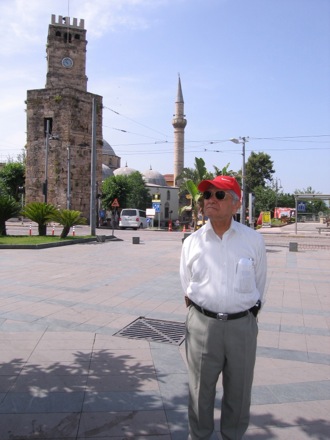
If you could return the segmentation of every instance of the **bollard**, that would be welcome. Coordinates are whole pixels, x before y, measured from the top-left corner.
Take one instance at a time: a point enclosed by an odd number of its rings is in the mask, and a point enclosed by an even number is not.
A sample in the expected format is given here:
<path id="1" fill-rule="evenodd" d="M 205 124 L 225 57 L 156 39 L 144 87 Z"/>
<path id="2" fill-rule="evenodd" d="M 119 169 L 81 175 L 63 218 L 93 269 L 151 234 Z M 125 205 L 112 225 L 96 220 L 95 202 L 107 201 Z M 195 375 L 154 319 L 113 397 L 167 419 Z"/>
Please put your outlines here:
<path id="1" fill-rule="evenodd" d="M 52 231 L 52 236 L 54 236 L 54 226 L 53 224 Z"/>
<path id="2" fill-rule="evenodd" d="M 73 236 L 75 236 L 75 226 L 73 226 Z"/>
<path id="3" fill-rule="evenodd" d="M 132 244 L 139 244 L 140 242 L 140 237 L 132 237 Z"/>
<path id="4" fill-rule="evenodd" d="M 29 229 L 29 234 L 31 237 L 32 233 L 32 225 L 30 222 Z"/>
<path id="5" fill-rule="evenodd" d="M 292 252 L 297 252 L 298 250 L 298 243 L 296 242 L 289 242 L 289 251 Z"/>

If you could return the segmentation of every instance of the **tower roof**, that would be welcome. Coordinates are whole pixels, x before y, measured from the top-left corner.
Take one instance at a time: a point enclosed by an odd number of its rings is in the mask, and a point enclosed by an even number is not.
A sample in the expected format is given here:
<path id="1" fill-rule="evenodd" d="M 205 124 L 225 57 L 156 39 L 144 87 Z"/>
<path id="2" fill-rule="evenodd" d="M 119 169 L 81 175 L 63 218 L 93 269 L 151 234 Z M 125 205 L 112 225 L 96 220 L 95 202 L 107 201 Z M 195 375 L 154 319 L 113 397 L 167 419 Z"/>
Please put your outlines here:
<path id="1" fill-rule="evenodd" d="M 180 76 L 179 75 L 178 82 L 178 87 L 177 92 L 176 103 L 184 103 L 182 91 L 181 82 Z"/>

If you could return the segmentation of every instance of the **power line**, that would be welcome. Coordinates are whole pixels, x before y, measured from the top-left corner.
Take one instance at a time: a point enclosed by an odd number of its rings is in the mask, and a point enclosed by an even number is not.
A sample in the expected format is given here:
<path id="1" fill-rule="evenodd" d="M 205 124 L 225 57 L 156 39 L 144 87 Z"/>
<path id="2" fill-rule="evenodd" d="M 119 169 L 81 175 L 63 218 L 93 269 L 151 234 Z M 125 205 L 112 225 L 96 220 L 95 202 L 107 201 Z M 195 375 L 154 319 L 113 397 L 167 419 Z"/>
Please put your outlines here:
<path id="1" fill-rule="evenodd" d="M 166 137 L 168 137 L 169 136 L 165 134 L 148 126 L 141 123 L 133 119 L 121 114 L 118 112 L 108 107 L 104 106 L 102 107 L 114 113 L 119 116 L 120 116 L 137 124 L 152 131 L 157 132 L 157 133 L 162 135 Z"/>

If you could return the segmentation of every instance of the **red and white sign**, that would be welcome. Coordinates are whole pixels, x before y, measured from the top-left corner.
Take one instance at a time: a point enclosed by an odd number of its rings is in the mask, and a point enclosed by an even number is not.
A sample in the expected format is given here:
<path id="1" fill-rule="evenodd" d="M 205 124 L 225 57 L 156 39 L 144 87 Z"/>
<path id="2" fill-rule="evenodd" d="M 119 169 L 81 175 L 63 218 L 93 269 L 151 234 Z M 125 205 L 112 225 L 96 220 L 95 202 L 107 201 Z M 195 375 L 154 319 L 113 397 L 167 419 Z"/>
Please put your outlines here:
<path id="1" fill-rule="evenodd" d="M 120 206 L 117 198 L 115 198 L 111 205 L 113 207 L 119 207 Z"/>

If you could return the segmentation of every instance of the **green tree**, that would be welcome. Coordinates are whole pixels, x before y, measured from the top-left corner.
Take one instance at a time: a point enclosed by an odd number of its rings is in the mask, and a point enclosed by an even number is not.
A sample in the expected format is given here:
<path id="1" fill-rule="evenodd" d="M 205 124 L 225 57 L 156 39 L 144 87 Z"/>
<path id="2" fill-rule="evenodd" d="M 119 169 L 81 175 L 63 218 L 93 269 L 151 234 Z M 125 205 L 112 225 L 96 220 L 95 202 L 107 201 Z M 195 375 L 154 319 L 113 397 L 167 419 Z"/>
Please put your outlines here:
<path id="1" fill-rule="evenodd" d="M 102 204 L 104 208 L 111 208 L 111 205 L 115 198 L 117 198 L 121 209 L 133 207 L 144 210 L 151 205 L 151 197 L 148 190 L 145 186 L 142 175 L 140 172 L 135 172 L 128 176 L 111 176 L 105 179 L 102 185 Z"/>
<path id="2" fill-rule="evenodd" d="M 131 207 L 136 207 L 143 210 L 151 206 L 152 200 L 151 196 L 148 189 L 145 185 L 142 174 L 139 172 L 134 172 L 127 177 L 129 184 L 129 193 L 127 199 L 128 208 Z"/>
<path id="3" fill-rule="evenodd" d="M 221 169 L 220 170 L 217 166 L 213 166 L 215 170 L 215 176 L 219 176 L 223 175 L 224 176 L 230 176 L 235 177 L 239 182 L 240 180 L 240 176 L 237 175 L 239 174 L 233 171 L 234 170 L 229 170 L 230 163 L 227 163 L 227 165 Z"/>
<path id="4" fill-rule="evenodd" d="M 249 157 L 246 164 L 245 171 L 245 175 L 246 195 L 250 192 L 254 192 L 256 187 L 261 187 L 265 188 L 267 181 L 272 181 L 272 175 L 276 172 L 273 168 L 273 162 L 268 154 L 264 153 L 258 153 L 252 152 Z"/>
<path id="5" fill-rule="evenodd" d="M 8 162 L 0 171 L 0 185 L 2 192 L 6 192 L 9 195 L 13 197 L 18 201 L 19 199 L 19 187 L 24 187 L 25 183 L 25 165 L 20 162 Z"/>
<path id="6" fill-rule="evenodd" d="M 203 200 L 198 190 L 198 186 L 201 181 L 207 179 L 213 179 L 214 177 L 213 173 L 208 172 L 205 166 L 205 161 L 201 158 L 195 157 L 195 169 L 188 168 L 184 168 L 178 180 L 182 181 L 181 182 L 179 193 L 180 197 L 180 214 L 187 211 L 191 211 L 192 215 L 192 219 L 194 224 L 194 231 L 197 226 L 197 222 L 199 211 L 201 211 L 203 216 Z M 190 200 L 190 204 L 183 206 L 186 199 Z"/>
<path id="7" fill-rule="evenodd" d="M 52 215 L 51 220 L 55 221 L 63 226 L 63 229 L 61 233 L 60 238 L 66 238 L 70 231 L 70 228 L 77 225 L 85 225 L 87 222 L 85 217 L 81 217 L 81 212 L 79 211 L 65 209 L 61 209 L 55 211 Z"/>
<path id="8" fill-rule="evenodd" d="M 194 226 L 194 230 L 196 230 L 199 211 L 203 211 L 203 200 L 202 196 L 198 190 L 197 185 L 191 180 L 186 180 L 184 184 L 185 186 L 186 191 L 189 195 L 188 200 L 190 200 L 191 204 L 184 206 L 180 209 L 180 214 L 184 212 L 189 210 L 192 214 L 192 218 Z"/>
<path id="9" fill-rule="evenodd" d="M 255 202 L 255 215 L 256 219 L 259 216 L 260 212 L 266 211 L 270 211 L 271 207 L 274 203 L 275 199 L 273 190 L 270 188 L 265 188 L 262 186 L 258 186 L 254 188 Z"/>
<path id="10" fill-rule="evenodd" d="M 120 176 L 111 176 L 105 179 L 102 184 L 102 204 L 104 208 L 111 208 L 111 205 L 116 197 L 121 208 L 126 207 L 127 205 L 127 197 L 129 190 L 129 183 L 126 176 L 118 175 Z"/>
<path id="11" fill-rule="evenodd" d="M 22 212 L 22 215 L 37 223 L 38 225 L 38 232 L 40 236 L 45 236 L 47 232 L 47 223 L 52 220 L 53 216 L 56 211 L 56 209 L 53 205 L 41 202 L 32 202 L 27 204 Z"/>
<path id="12" fill-rule="evenodd" d="M 13 217 L 16 217 L 19 213 L 21 209 L 21 207 L 19 203 L 11 196 L 6 194 L 0 194 L 0 235 L 6 236 L 7 235 L 6 230 L 6 221 Z"/>
<path id="13" fill-rule="evenodd" d="M 211 179 L 215 176 L 212 173 L 208 172 L 205 166 L 205 163 L 204 159 L 195 157 L 195 168 L 183 168 L 182 172 L 178 178 L 178 180 L 183 181 L 183 188 L 185 188 L 185 184 L 184 182 L 188 180 L 191 180 L 197 184 L 202 180 L 207 179 Z"/>

